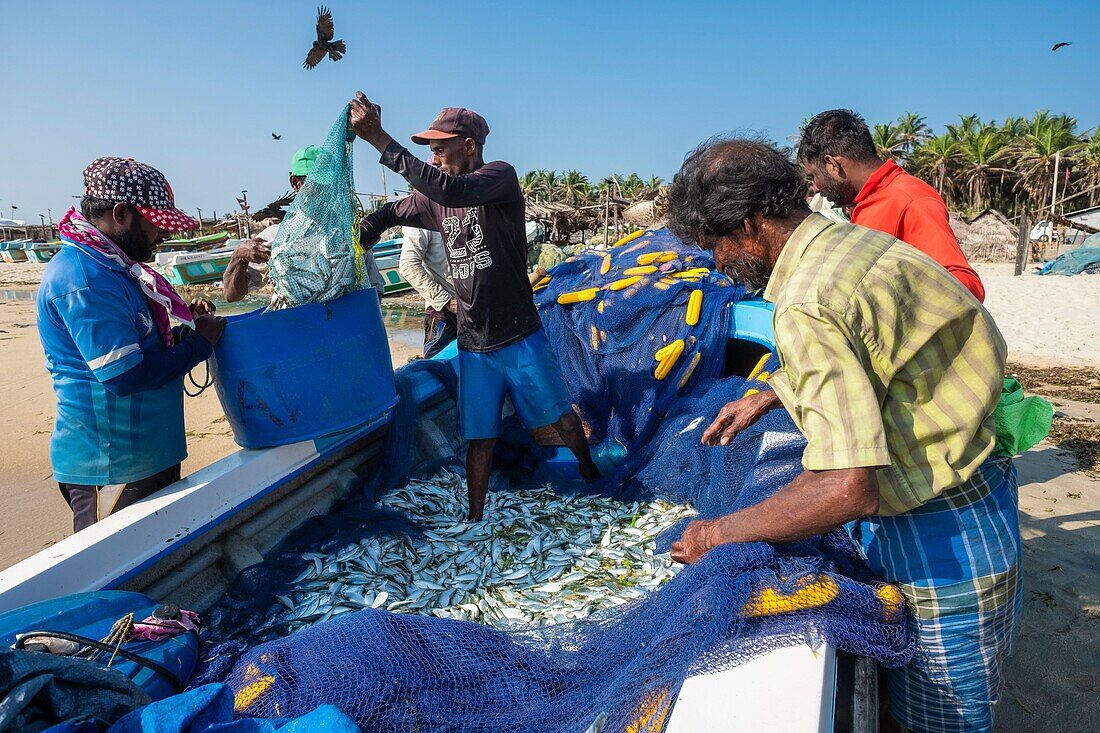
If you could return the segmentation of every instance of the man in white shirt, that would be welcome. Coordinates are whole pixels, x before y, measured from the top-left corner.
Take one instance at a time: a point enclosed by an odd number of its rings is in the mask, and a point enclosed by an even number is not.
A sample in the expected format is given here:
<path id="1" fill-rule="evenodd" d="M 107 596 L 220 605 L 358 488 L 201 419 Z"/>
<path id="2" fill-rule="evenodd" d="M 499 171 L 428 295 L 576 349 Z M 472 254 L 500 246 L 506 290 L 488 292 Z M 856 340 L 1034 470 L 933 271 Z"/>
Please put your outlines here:
<path id="1" fill-rule="evenodd" d="M 424 358 L 431 358 L 456 339 L 457 335 L 455 292 L 450 272 L 449 262 L 440 233 L 434 231 L 410 227 L 402 227 L 403 242 L 399 264 L 399 273 L 424 298 L 426 313 L 425 317 Z"/>

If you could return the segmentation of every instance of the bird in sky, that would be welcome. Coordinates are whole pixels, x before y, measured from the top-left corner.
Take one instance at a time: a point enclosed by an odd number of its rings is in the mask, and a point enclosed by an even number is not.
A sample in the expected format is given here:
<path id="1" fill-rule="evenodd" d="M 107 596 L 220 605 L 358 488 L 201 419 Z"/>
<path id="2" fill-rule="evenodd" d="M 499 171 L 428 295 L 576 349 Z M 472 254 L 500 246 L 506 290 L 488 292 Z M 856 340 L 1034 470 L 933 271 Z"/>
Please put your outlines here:
<path id="1" fill-rule="evenodd" d="M 282 219 L 285 215 L 284 209 L 294 200 L 295 194 L 288 190 L 285 194 L 261 209 L 253 213 L 252 217 L 258 221 L 269 218 L 277 218 Z"/>
<path id="2" fill-rule="evenodd" d="M 1073 42 L 1059 42 L 1052 46 L 1051 51 L 1056 51 L 1063 47 L 1070 45 Z"/>
<path id="3" fill-rule="evenodd" d="M 304 68 L 313 69 L 322 61 L 327 54 L 334 62 L 340 60 L 346 52 L 346 43 L 342 40 L 333 41 L 334 33 L 334 26 L 331 12 L 326 6 L 319 7 L 316 28 L 317 39 L 313 44 L 304 63 Z"/>
<path id="4" fill-rule="evenodd" d="M 277 141 L 282 139 L 282 136 L 272 132 L 271 135 L 272 139 Z"/>

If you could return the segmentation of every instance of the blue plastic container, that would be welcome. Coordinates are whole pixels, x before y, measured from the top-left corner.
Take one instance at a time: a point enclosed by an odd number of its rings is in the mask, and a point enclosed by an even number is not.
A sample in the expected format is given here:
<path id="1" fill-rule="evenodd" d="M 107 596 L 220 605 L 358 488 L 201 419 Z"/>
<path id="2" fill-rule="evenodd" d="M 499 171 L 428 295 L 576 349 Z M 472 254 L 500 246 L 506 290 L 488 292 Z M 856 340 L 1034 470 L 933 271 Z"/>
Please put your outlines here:
<path id="1" fill-rule="evenodd" d="M 11 647 L 20 634 L 35 631 L 64 632 L 97 641 L 107 636 L 115 622 L 132 612 L 136 623 L 150 616 L 159 604 L 142 594 L 120 591 L 101 591 L 71 595 L 32 604 L 0 614 L 0 643 Z M 189 682 L 195 668 L 199 651 L 199 639 L 193 632 L 184 632 L 160 641 L 135 641 L 124 643 L 121 648 L 159 666 L 162 671 L 117 655 L 110 667 L 127 675 L 155 701 L 177 693 Z M 106 654 L 99 663 L 103 664 L 110 655 Z"/>
<path id="2" fill-rule="evenodd" d="M 212 368 L 215 387 L 238 444 L 247 448 L 264 448 L 308 440 L 358 427 L 385 417 L 397 402 L 391 358 L 376 291 L 368 288 L 329 302 L 268 312 L 264 309 L 229 317 L 223 336 L 215 347 Z"/>

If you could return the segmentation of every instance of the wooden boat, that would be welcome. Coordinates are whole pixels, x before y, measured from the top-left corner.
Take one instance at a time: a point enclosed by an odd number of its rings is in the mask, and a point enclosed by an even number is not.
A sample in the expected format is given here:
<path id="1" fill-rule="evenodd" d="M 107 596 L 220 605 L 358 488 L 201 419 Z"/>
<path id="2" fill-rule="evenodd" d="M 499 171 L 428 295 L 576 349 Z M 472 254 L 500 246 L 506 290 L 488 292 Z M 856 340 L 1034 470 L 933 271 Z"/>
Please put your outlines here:
<path id="1" fill-rule="evenodd" d="M 15 240 L 0 242 L 0 260 L 10 263 L 23 262 L 27 260 L 27 255 L 24 249 L 24 245 L 28 243 L 28 240 Z"/>
<path id="2" fill-rule="evenodd" d="M 218 603 L 238 573 L 270 552 L 308 516 L 327 512 L 356 482 L 346 480 L 354 472 L 368 477 L 380 454 L 388 414 L 341 433 L 274 448 L 239 451 L 7 569 L 0 573 L 0 612 L 65 595 L 107 589 L 138 591 L 160 602 L 185 600 L 188 607 L 204 613 Z M 876 710 L 866 663 L 838 653 L 828 643 L 812 647 L 809 643 L 771 651 L 735 668 L 688 678 L 680 689 L 664 733 L 696 731 L 732 732 L 770 730 L 800 733 L 873 729 L 851 711 Z M 425 372 L 416 373 L 409 396 L 419 407 L 417 461 L 425 467 L 449 456 L 462 455 L 465 447 L 454 437 L 456 403 L 441 383 Z M 747 352 L 753 342 L 771 349 L 771 306 L 759 299 L 735 304 L 730 351 Z M 572 456 L 562 447 L 553 462 L 562 470 L 576 470 Z M 435 358 L 457 367 L 457 346 L 452 344 Z"/>
<path id="3" fill-rule="evenodd" d="M 24 244 L 24 251 L 28 260 L 34 262 L 44 263 L 49 262 L 52 258 L 59 250 L 61 246 L 60 240 L 55 240 L 51 242 L 28 242 Z"/>
<path id="4" fill-rule="evenodd" d="M 229 232 L 220 232 L 200 237 L 185 239 L 168 239 L 159 244 L 157 248 L 158 253 L 168 252 L 191 251 L 210 249 L 226 242 L 229 238 Z"/>
<path id="5" fill-rule="evenodd" d="M 372 250 L 383 279 L 385 283 L 384 294 L 400 293 L 412 289 L 412 287 L 399 272 L 399 264 L 402 242 L 401 238 L 380 242 L 374 246 Z"/>
<path id="6" fill-rule="evenodd" d="M 234 241 L 233 245 L 207 251 L 189 252 L 185 251 L 161 252 L 156 254 L 155 261 L 157 267 L 173 285 L 180 286 L 200 284 L 221 280 L 230 262 L 234 250 L 239 242 Z"/>

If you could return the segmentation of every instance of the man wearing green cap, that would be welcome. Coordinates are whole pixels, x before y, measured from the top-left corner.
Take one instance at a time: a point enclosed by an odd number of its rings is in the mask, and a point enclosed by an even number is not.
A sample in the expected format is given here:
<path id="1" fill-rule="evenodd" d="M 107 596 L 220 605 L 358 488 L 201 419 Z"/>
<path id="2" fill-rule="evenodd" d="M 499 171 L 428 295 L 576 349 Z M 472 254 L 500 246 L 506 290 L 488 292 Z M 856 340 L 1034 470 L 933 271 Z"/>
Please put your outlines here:
<path id="1" fill-rule="evenodd" d="M 312 169 L 319 151 L 318 147 L 313 145 L 309 145 L 297 151 L 293 156 L 290 174 L 290 182 L 293 190 L 296 194 L 304 183 L 307 176 Z"/>
<path id="2" fill-rule="evenodd" d="M 262 286 L 265 281 L 265 272 L 250 265 L 266 263 L 270 256 L 270 244 L 275 238 L 279 225 L 274 224 L 267 227 L 253 238 L 245 241 L 234 251 L 232 258 L 223 276 L 224 297 L 229 302 L 241 301 L 249 291 Z M 317 146 L 310 145 L 294 152 L 289 176 L 291 188 L 295 194 L 301 189 L 316 160 L 319 150 Z M 385 284 L 372 252 L 367 250 L 367 267 L 369 280 L 381 298 Z"/>

